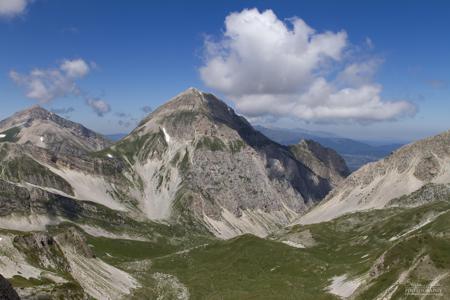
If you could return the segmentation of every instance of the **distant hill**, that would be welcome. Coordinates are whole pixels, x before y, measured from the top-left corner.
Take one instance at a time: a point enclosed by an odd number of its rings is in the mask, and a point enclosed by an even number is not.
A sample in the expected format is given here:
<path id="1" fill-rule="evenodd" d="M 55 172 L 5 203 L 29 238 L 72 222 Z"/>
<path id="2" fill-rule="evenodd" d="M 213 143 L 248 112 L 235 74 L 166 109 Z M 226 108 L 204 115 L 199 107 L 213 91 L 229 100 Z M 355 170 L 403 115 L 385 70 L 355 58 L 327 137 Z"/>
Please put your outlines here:
<path id="1" fill-rule="evenodd" d="M 330 133 L 315 131 L 311 131 L 300 129 L 268 128 L 258 125 L 254 127 L 256 129 L 271 139 L 283 145 L 292 145 L 297 144 L 300 140 L 305 139 L 314 140 L 322 145 L 333 149 L 339 153 L 345 160 L 347 165 L 352 172 L 360 168 L 361 166 L 370 162 L 376 161 L 388 155 L 395 150 L 404 145 L 402 144 L 391 144 L 376 146 L 363 142 L 347 138 L 339 137 Z"/>

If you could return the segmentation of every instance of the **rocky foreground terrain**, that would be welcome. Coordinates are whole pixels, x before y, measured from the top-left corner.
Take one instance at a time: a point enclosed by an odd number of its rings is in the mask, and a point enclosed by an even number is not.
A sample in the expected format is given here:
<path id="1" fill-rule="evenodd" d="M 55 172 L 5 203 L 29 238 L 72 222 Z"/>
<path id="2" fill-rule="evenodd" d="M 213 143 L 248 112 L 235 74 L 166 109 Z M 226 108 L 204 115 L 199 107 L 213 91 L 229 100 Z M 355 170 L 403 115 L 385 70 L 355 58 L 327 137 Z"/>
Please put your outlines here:
<path id="1" fill-rule="evenodd" d="M 65 120 L 38 107 L 21 112 L 0 123 L 0 275 L 0 297 L 31 299 L 374 299 L 422 298 L 423 295 L 407 295 L 410 285 L 421 285 L 436 288 L 443 297 L 450 297 L 450 218 L 449 137 L 448 133 L 404 147 L 382 161 L 369 165 L 350 175 L 343 159 L 334 151 L 311 141 L 302 141 L 297 145 L 283 146 L 272 141 L 257 131 L 241 116 L 213 95 L 189 88 L 150 114 L 128 136 L 114 144 L 78 124 Z"/>

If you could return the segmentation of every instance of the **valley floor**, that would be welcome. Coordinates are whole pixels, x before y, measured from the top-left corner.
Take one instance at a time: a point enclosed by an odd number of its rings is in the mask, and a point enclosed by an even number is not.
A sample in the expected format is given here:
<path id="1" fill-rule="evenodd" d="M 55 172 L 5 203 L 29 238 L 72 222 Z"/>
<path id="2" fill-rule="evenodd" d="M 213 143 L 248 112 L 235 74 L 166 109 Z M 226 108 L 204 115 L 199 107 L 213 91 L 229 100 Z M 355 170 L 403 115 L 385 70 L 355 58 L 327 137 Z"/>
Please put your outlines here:
<path id="1" fill-rule="evenodd" d="M 99 299 L 340 299 L 434 299 L 425 295 L 408 295 L 413 287 L 432 287 L 444 296 L 435 299 L 447 299 L 450 295 L 450 202 L 439 201 L 412 208 L 394 208 L 349 214 L 329 222 L 303 226 L 297 225 L 278 232 L 265 239 L 249 235 L 240 236 L 230 240 L 219 240 L 210 236 L 188 236 L 178 228 L 150 223 L 128 229 L 127 236 L 112 227 L 101 229 L 100 225 L 81 226 L 68 222 L 49 227 L 45 233 L 29 233 L 7 230 L 0 231 L 0 270 L 24 299 L 39 299 L 43 297 L 71 299 L 87 299 L 91 297 Z M 30 241 L 46 241 L 40 245 Z M 88 233 L 82 227 L 89 228 Z"/>

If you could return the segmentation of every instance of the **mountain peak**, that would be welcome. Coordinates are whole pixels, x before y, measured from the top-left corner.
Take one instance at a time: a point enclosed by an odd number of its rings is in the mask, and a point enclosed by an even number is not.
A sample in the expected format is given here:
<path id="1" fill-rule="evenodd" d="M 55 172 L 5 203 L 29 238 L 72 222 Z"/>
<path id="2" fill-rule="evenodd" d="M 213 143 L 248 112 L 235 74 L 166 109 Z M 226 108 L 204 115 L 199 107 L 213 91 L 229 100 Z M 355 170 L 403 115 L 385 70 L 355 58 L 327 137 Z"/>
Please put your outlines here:
<path id="1" fill-rule="evenodd" d="M 51 112 L 38 105 L 36 105 L 16 113 L 7 119 L 0 121 L 0 135 L 1 133 L 0 143 L 6 141 L 21 144 L 31 143 L 33 145 L 51 150 L 56 153 L 77 154 L 100 150 L 110 145 L 110 142 L 100 135 L 86 128 L 80 124 L 70 121 Z"/>
<path id="2" fill-rule="evenodd" d="M 27 117 L 31 119 L 46 119 L 50 116 L 54 114 L 52 113 L 41 106 L 39 105 L 35 105 L 28 108 L 18 112 L 12 116 L 15 117 Z"/>
<path id="3" fill-rule="evenodd" d="M 193 109 L 198 109 L 205 106 L 209 103 L 216 101 L 218 102 L 222 102 L 212 94 L 206 93 L 194 87 L 190 87 L 182 92 L 171 99 L 165 104 L 160 107 L 165 108 L 170 107 L 174 105 L 178 105 L 189 106 Z"/>
<path id="4" fill-rule="evenodd" d="M 30 126 L 31 123 L 37 120 L 43 121 L 44 120 L 48 120 L 52 118 L 52 116 L 59 117 L 38 105 L 35 105 L 15 113 L 10 117 L 0 121 L 0 130 L 5 130 L 12 127 L 17 126 Z"/>
<path id="5" fill-rule="evenodd" d="M 21 111 L 26 112 L 45 112 L 49 113 L 50 112 L 41 106 L 37 104 L 23 110 Z"/>
<path id="6" fill-rule="evenodd" d="M 151 219 L 160 220 L 169 218 L 183 212 L 178 211 L 179 207 L 186 206 L 207 229 L 221 237 L 231 237 L 244 232 L 263 235 L 283 224 L 287 224 L 300 215 L 311 203 L 324 197 L 329 191 L 332 185 L 331 181 L 315 172 L 291 153 L 288 148 L 275 143 L 253 128 L 245 118 L 236 114 L 232 108 L 212 94 L 189 88 L 171 99 L 151 113 L 133 132 L 108 150 L 114 158 L 122 158 L 139 171 L 137 175 L 142 176 L 143 188 L 142 210 Z M 275 218 L 270 218 L 269 224 L 263 224 L 267 213 L 275 210 Z M 327 164 L 320 161 L 318 168 L 327 168 Z M 251 229 L 245 224 L 254 224 Z M 315 156 L 311 150 L 310 155 Z"/>
<path id="7" fill-rule="evenodd" d="M 141 122 L 138 128 L 153 120 L 160 120 L 170 119 L 174 122 L 174 116 L 182 114 L 186 116 L 201 115 L 205 115 L 214 119 L 218 119 L 229 122 L 233 122 L 236 118 L 240 118 L 234 113 L 234 110 L 225 103 L 212 94 L 204 92 L 196 88 L 190 87 L 169 100 L 151 113 Z"/>
<path id="8" fill-rule="evenodd" d="M 201 94 L 204 92 L 194 87 L 189 87 L 189 88 L 182 92 L 183 93 L 188 93 Z"/>

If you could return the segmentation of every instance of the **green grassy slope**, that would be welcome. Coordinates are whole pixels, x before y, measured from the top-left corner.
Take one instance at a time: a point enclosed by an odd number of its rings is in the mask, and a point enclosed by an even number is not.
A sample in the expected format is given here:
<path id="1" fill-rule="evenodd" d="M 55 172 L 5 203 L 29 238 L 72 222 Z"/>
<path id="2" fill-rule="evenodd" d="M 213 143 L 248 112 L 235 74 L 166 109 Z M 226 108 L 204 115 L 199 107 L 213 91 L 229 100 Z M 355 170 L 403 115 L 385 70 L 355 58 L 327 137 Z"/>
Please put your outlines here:
<path id="1" fill-rule="evenodd" d="M 96 257 L 129 273 L 142 284 L 129 298 L 140 299 L 181 299 L 183 288 L 187 289 L 191 299 L 338 299 L 339 297 L 328 292 L 327 288 L 335 276 L 347 275 L 348 280 L 360 279 L 362 283 L 351 297 L 355 299 L 374 299 L 384 296 L 393 299 L 404 298 L 406 288 L 412 284 L 426 285 L 442 275 L 442 279 L 438 282 L 444 297 L 450 297 L 450 276 L 444 275 L 450 272 L 450 201 L 440 200 L 417 207 L 409 208 L 394 208 L 349 214 L 329 222 L 304 226 L 298 225 L 285 229 L 265 239 L 247 235 L 224 241 L 215 239 L 210 236 L 194 235 L 188 236 L 184 229 L 155 223 L 142 223 L 126 219 L 123 228 L 118 224 L 108 227 L 104 221 L 89 222 L 81 213 L 78 221 L 104 228 L 116 234 L 125 233 L 146 237 L 145 241 L 90 236 L 86 234 L 87 241 Z M 32 283 L 17 278 L 12 281 L 15 286 Z M 298 248 L 286 245 L 286 241 L 302 244 L 306 248 Z M 64 229 L 65 224 L 49 229 L 54 233 Z M 421 299 L 411 296 L 406 299 Z"/>

